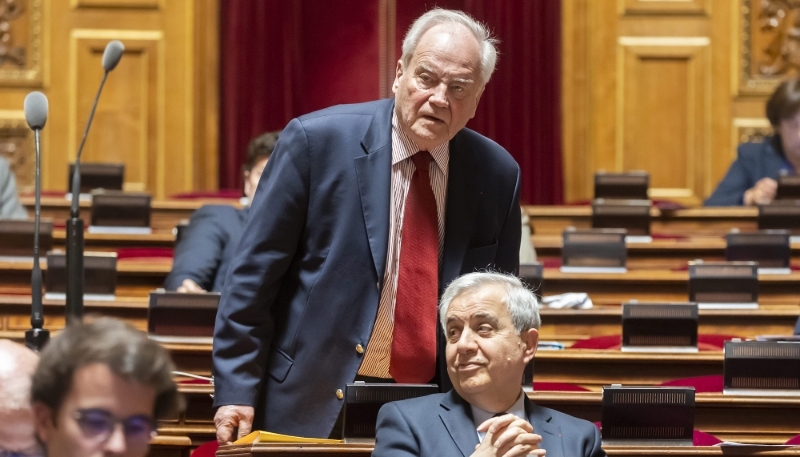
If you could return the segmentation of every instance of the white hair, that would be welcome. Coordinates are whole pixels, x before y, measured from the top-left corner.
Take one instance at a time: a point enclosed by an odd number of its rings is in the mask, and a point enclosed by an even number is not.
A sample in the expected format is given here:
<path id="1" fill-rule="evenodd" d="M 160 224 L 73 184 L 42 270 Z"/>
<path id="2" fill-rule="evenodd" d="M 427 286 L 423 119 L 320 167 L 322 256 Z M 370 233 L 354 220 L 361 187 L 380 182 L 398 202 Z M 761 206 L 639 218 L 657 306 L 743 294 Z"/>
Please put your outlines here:
<path id="1" fill-rule="evenodd" d="M 412 24 L 405 36 L 402 45 L 402 55 L 401 59 L 404 70 L 408 67 L 412 56 L 422 36 L 429 30 L 438 24 L 454 23 L 463 25 L 474 35 L 481 47 L 481 65 L 480 72 L 483 85 L 488 82 L 494 70 L 497 59 L 497 53 L 496 44 L 500 42 L 491 35 L 487 27 L 464 12 L 438 8 L 434 8 L 421 16 Z"/>
<path id="2" fill-rule="evenodd" d="M 516 331 L 518 335 L 531 328 L 538 330 L 541 325 L 539 313 L 539 306 L 534 294 L 517 277 L 508 274 L 492 272 L 476 272 L 464 275 L 457 278 L 449 284 L 441 298 L 439 306 L 439 316 L 442 327 L 446 330 L 446 316 L 452 300 L 464 293 L 473 291 L 487 285 L 499 285 L 504 287 L 507 293 L 504 300 Z"/>

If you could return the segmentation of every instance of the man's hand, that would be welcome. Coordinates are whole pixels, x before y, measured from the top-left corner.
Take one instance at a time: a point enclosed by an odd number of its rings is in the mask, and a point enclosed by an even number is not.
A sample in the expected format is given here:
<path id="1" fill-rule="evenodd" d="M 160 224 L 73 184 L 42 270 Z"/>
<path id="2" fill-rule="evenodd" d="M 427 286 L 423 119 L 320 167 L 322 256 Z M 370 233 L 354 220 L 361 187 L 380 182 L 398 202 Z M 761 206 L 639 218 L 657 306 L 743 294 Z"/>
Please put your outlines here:
<path id="1" fill-rule="evenodd" d="M 744 195 L 744 206 L 752 206 L 760 204 L 767 204 L 772 202 L 776 196 L 777 188 L 777 182 L 771 178 L 762 178 L 751 188 L 746 191 Z"/>
<path id="2" fill-rule="evenodd" d="M 254 408 L 251 406 L 237 405 L 228 405 L 218 408 L 214 420 L 217 433 L 217 441 L 221 444 L 231 444 L 234 440 L 247 435 L 252 432 L 252 426 L 254 418 Z M 234 431 L 238 426 L 238 432 L 235 439 L 233 436 Z"/>
<path id="3" fill-rule="evenodd" d="M 201 288 L 197 283 L 192 280 L 187 278 L 182 283 L 176 290 L 181 293 L 203 293 L 208 291 Z"/>
<path id="4" fill-rule="evenodd" d="M 542 440 L 540 435 L 534 434 L 532 424 L 509 413 L 499 417 L 491 418 L 481 424 L 477 430 L 486 434 L 481 444 L 477 445 L 475 451 L 471 457 L 521 457 L 532 455 L 540 457 L 545 456 L 546 450 L 538 448 Z"/>

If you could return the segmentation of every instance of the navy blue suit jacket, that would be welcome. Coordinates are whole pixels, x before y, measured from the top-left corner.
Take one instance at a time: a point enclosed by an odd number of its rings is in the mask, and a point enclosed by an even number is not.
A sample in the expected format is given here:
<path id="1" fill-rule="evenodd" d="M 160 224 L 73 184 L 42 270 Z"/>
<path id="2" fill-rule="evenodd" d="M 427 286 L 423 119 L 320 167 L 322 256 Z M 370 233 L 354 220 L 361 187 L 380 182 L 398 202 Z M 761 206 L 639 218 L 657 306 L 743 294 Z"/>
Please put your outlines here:
<path id="1" fill-rule="evenodd" d="M 780 138 L 774 137 L 766 137 L 762 143 L 743 143 L 739 145 L 737 152 L 737 158 L 733 163 L 723 179 L 709 198 L 704 202 L 704 206 L 742 206 L 745 191 L 751 188 L 761 179 L 767 177 L 777 180 L 781 170 L 786 168 L 783 157 L 776 146 Z"/>
<path id="2" fill-rule="evenodd" d="M 183 239 L 176 245 L 172 269 L 165 280 L 164 288 L 168 290 L 176 290 L 185 279 L 191 279 L 206 291 L 221 292 L 229 265 L 234 256 L 245 225 L 248 208 L 240 209 L 226 205 L 205 205 L 193 213 Z"/>
<path id="3" fill-rule="evenodd" d="M 479 442 L 469 403 L 464 400 L 454 391 L 443 394 L 436 394 L 418 398 L 388 403 L 381 408 L 377 421 L 376 445 L 372 457 L 447 456 L 471 456 Z M 525 410 L 534 432 L 543 437 L 539 447 L 546 450 L 547 457 L 601 457 L 606 455 L 602 449 L 599 431 L 594 424 L 551 409 L 536 405 L 525 398 Z"/>
<path id="4" fill-rule="evenodd" d="M 389 234 L 391 155 L 391 120 L 394 103 L 391 99 L 360 104 L 337 106 L 294 119 L 284 129 L 259 184 L 237 254 L 229 270 L 217 316 L 213 350 L 216 406 L 232 404 L 256 406 L 256 428 L 282 433 L 314 437 L 328 437 L 343 405 L 336 392 L 354 379 L 363 357 L 356 347 L 367 346 L 376 316 L 385 268 Z M 518 266 L 520 236 L 519 167 L 512 157 L 496 143 L 465 128 L 451 140 L 443 257 L 440 261 L 439 290 L 462 273 L 489 267 L 516 273 Z"/>

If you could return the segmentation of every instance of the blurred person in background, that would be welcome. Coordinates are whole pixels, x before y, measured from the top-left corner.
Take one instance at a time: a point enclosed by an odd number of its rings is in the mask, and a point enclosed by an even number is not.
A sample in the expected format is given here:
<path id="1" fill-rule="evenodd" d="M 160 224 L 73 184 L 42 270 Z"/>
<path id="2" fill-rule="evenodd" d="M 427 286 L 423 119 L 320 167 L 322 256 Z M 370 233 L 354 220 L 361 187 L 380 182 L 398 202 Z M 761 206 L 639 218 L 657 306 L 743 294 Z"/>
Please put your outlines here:
<path id="1" fill-rule="evenodd" d="M 0 156 L 0 219 L 17 219 L 24 220 L 28 218 L 27 212 L 20 202 L 17 193 L 15 176 L 12 170 L 9 163 L 5 158 Z"/>
<path id="2" fill-rule="evenodd" d="M 212 292 L 221 291 L 230 262 L 234 256 L 239 240 L 242 236 L 252 200 L 264 169 L 275 147 L 280 131 L 263 133 L 251 141 L 248 147 L 247 161 L 243 167 L 244 189 L 247 206 L 241 209 L 228 205 L 205 205 L 193 213 L 183 239 L 178 244 L 175 249 L 173 266 L 164 283 L 164 289 L 187 293 Z"/>

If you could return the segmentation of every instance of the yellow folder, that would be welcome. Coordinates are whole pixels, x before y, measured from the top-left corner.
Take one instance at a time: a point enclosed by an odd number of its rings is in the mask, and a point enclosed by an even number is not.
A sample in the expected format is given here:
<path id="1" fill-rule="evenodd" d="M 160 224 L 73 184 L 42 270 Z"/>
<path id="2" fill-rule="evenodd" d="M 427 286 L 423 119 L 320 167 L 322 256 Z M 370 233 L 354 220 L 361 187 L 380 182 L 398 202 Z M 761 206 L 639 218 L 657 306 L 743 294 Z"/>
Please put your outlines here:
<path id="1" fill-rule="evenodd" d="M 246 444 L 269 443 L 285 443 L 328 444 L 335 444 L 342 443 L 341 440 L 317 438 L 309 438 L 287 435 L 264 431 L 255 431 L 235 441 L 234 444 Z"/>

